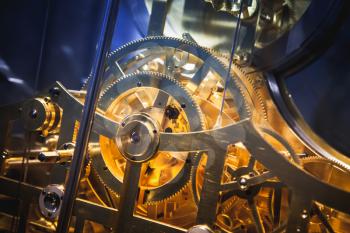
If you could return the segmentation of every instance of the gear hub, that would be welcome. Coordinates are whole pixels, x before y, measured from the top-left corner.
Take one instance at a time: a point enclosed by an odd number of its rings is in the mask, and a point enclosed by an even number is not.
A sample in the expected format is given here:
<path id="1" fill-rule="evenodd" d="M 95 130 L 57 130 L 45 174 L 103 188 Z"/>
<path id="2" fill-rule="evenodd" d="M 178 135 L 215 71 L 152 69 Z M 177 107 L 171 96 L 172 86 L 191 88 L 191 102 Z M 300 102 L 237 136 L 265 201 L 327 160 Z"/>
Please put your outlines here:
<path id="1" fill-rule="evenodd" d="M 156 154 L 159 143 L 159 127 L 157 122 L 152 119 L 149 115 L 141 113 L 142 114 L 134 114 L 129 116 L 125 118 L 117 132 L 116 144 L 120 152 L 121 152 L 125 159 L 135 162 L 144 162 L 150 160 Z"/>

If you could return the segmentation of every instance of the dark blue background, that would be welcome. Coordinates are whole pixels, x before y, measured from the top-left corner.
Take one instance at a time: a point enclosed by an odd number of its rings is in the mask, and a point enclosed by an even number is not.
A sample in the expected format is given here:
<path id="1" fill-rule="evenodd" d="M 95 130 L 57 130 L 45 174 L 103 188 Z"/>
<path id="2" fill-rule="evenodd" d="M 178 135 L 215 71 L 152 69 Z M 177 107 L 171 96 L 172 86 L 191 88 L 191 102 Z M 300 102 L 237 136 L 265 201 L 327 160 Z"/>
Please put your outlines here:
<path id="1" fill-rule="evenodd" d="M 88 0 L 38 0 L 32 1 L 10 0 L 1 0 L 0 5 L 0 90 L 1 104 L 18 101 L 26 98 L 34 93 L 47 87 L 57 80 L 61 82 L 66 86 L 73 89 L 79 89 L 89 74 L 96 49 L 97 40 L 99 35 L 99 28 L 104 10 L 104 1 Z M 112 50 L 131 40 L 145 36 L 148 20 L 148 14 L 142 0 L 135 0 L 131 1 L 121 1 L 115 35 L 112 44 Z"/>

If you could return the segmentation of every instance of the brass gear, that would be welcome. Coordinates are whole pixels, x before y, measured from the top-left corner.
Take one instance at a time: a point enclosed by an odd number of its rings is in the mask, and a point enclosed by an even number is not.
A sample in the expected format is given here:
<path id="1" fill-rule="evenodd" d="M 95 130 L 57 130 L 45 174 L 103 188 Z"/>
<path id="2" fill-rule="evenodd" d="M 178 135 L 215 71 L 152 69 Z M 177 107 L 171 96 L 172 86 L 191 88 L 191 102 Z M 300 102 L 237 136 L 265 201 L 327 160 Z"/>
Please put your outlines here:
<path id="1" fill-rule="evenodd" d="M 193 130 L 199 130 L 203 129 L 203 123 L 201 113 L 196 103 L 182 86 L 176 80 L 159 73 L 146 71 L 128 75 L 117 80 L 104 90 L 100 98 L 99 108 L 104 114 L 112 119 L 120 122 L 124 117 L 137 112 L 143 112 L 148 114 L 159 122 L 162 130 L 174 132 L 187 132 Z M 142 174 L 140 181 L 140 195 L 143 199 L 143 203 L 162 201 L 174 195 L 183 189 L 189 181 L 191 167 L 195 162 L 196 157 L 191 153 L 158 152 L 156 157 L 143 165 Z M 119 193 L 123 177 L 124 171 L 125 160 L 119 151 L 114 140 L 101 136 L 95 135 L 95 140 L 99 141 L 101 149 L 101 156 L 96 156 L 92 158 L 92 164 L 102 182 L 115 192 Z M 155 103 L 161 95 L 167 96 L 166 103 Z M 160 84 L 159 89 L 152 87 L 155 83 Z M 165 88 L 172 88 L 163 91 L 161 85 Z M 132 82 L 133 88 L 129 88 Z M 142 86 L 138 84 L 142 81 Z"/>

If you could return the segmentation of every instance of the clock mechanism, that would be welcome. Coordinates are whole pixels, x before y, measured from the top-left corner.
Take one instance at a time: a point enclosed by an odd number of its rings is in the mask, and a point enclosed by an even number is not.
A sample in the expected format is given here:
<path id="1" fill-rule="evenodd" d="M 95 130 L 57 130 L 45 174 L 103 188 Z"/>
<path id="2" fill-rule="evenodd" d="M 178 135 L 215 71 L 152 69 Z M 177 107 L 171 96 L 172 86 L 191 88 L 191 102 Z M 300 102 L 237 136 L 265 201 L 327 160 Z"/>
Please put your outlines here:
<path id="1" fill-rule="evenodd" d="M 169 1 L 155 0 L 152 6 L 148 36 L 130 42 L 110 52 L 99 61 L 101 73 L 96 69 L 79 90 L 72 90 L 57 81 L 28 100 L 0 107 L 0 122 L 2 129 L 0 136 L 1 165 L 0 190 L 1 211 L 0 228 L 7 232 L 155 232 L 162 233 L 175 232 L 203 233 L 220 232 L 251 233 L 286 232 L 348 232 L 350 228 L 350 206 L 346 204 L 350 196 L 350 164 L 347 157 L 329 146 L 309 130 L 297 131 L 284 115 L 274 95 L 266 72 L 255 65 L 254 54 L 267 48 L 292 28 L 312 2 L 308 1 L 242 1 L 205 1 L 206 7 L 213 7 L 213 14 L 225 14 L 233 17 L 236 24 L 232 38 L 232 51 L 219 51 L 206 47 L 204 41 L 197 41 L 187 32 L 181 38 L 163 35 L 165 21 L 160 24 L 163 12 L 159 12 Z M 254 29 L 253 41 L 236 39 Z M 109 20 L 105 29 L 111 28 L 113 20 Z"/>

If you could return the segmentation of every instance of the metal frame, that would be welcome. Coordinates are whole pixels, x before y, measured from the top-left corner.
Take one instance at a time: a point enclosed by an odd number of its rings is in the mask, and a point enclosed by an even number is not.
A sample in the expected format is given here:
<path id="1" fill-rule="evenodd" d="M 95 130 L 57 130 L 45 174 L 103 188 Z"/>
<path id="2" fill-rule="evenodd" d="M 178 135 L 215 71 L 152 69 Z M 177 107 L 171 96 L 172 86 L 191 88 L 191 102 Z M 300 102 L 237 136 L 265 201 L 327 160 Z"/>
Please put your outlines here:
<path id="1" fill-rule="evenodd" d="M 282 180 L 285 185 L 292 190 L 292 200 L 287 228 L 287 232 L 294 232 L 305 229 L 307 225 L 307 218 L 300 217 L 305 211 L 309 214 L 311 207 L 311 202 L 316 201 L 346 213 L 350 213 L 350 206 L 345 206 L 343 200 L 347 200 L 350 194 L 346 191 L 340 189 L 327 184 L 310 175 L 303 170 L 298 165 L 294 164 L 278 153 L 265 141 L 249 119 L 219 129 L 199 132 L 170 134 L 164 133 L 160 133 L 160 141 L 159 150 L 194 151 L 209 151 L 209 164 L 211 165 L 206 168 L 204 185 L 197 218 L 197 223 L 211 225 L 215 219 L 217 200 L 218 195 L 221 190 L 228 187 L 222 184 L 214 177 L 221 177 L 221 173 L 220 166 L 224 160 L 227 146 L 237 142 L 242 142 L 248 149 L 255 160 L 260 162 L 270 170 L 272 174 Z M 133 215 L 134 202 L 137 195 L 139 174 L 140 163 L 128 162 L 128 166 L 125 179 L 123 186 L 121 205 L 118 211 L 111 208 L 101 206 L 85 201 L 78 199 L 75 202 L 74 214 L 78 217 L 77 222 L 88 220 L 95 221 L 107 226 L 112 226 L 119 232 L 144 232 L 145 229 L 155 232 L 185 232 L 185 229 L 181 229 Z M 6 190 L 1 188 L 2 193 L 11 196 L 15 195 L 12 186 L 18 185 L 18 181 L 11 180 L 7 178 L 1 177 L 0 182 L 2 182 L 0 187 L 6 187 Z M 27 184 L 21 184 L 22 195 L 27 195 L 28 192 L 35 196 L 39 195 L 41 189 Z M 258 232 L 263 232 L 261 225 L 257 224 L 259 228 Z M 115 219 L 118 219 L 118 224 L 115 226 Z M 108 218 L 103 218 L 100 216 L 108 216 Z M 209 207 L 213 211 L 208 211 Z M 259 222 L 258 217 L 255 222 Z M 264 178 L 268 179 L 271 175 Z M 250 204 L 254 207 L 254 203 Z M 268 183 L 265 185 L 272 185 Z M 104 213 L 109 215 L 102 215 Z"/>
<path id="2" fill-rule="evenodd" d="M 259 176 L 248 179 L 245 185 L 250 186 L 258 185 L 272 187 L 280 187 L 281 183 L 274 183 L 266 180 L 276 176 L 290 189 L 292 194 L 289 217 L 286 227 L 288 233 L 305 232 L 312 207 L 312 203 L 316 201 L 346 213 L 350 213 L 350 206 L 344 205 L 344 201 L 348 200 L 350 193 L 346 191 L 325 183 L 303 170 L 301 166 L 291 161 L 273 149 L 269 143 L 265 141 L 259 131 L 248 117 L 236 123 L 218 129 L 185 133 L 160 133 L 158 151 L 184 151 L 189 152 L 205 151 L 208 155 L 208 161 L 206 166 L 203 186 L 199 203 L 196 223 L 213 227 L 216 219 L 217 208 L 220 192 L 226 189 L 235 193 L 240 191 L 242 184 L 237 181 L 226 184 L 220 183 L 225 160 L 227 146 L 240 142 L 250 151 L 250 170 L 256 161 L 262 163 L 269 171 Z M 98 205 L 88 201 L 76 198 L 76 194 L 80 180 L 89 138 L 91 131 L 115 139 L 119 124 L 95 112 L 102 77 L 104 73 L 105 63 L 117 14 L 118 0 L 108 0 L 107 6 L 97 53 L 91 79 L 87 89 L 87 95 L 84 105 L 58 82 L 49 91 L 53 101 L 64 109 L 59 144 L 70 143 L 75 121 L 80 119 L 80 115 L 83 111 L 75 150 L 67 183 L 58 223 L 57 232 L 68 232 L 72 213 L 76 218 L 75 232 L 82 232 L 86 220 L 97 222 L 120 233 L 137 232 L 153 232 L 157 233 L 170 232 L 187 232 L 186 229 L 179 228 L 134 215 L 135 203 L 138 193 L 141 163 L 128 160 L 121 192 L 121 198 L 118 210 Z M 0 193 L 9 196 L 16 197 L 18 188 L 23 207 L 20 218 L 19 231 L 24 233 L 26 224 L 26 218 L 32 198 L 38 198 L 42 189 L 34 186 L 4 177 L 0 177 Z M 248 203 L 251 209 L 257 232 L 261 233 L 265 232 L 253 197 L 247 197 Z M 0 123 L 8 122 L 19 116 L 15 111 Z M 274 82 L 270 82 L 270 87 L 275 90 Z M 19 105 L 13 105 L 13 109 L 17 110 Z M 46 96 L 48 92 L 44 92 L 42 96 Z M 160 37 L 159 42 L 165 43 Z M 111 57 L 119 55 L 113 53 Z M 317 144 L 310 144 L 317 148 Z M 282 101 L 276 101 L 279 105 Z"/>
<path id="3" fill-rule="evenodd" d="M 77 143 L 75 148 L 68 179 L 66 183 L 65 192 L 61 209 L 58 221 L 57 232 L 68 232 L 70 223 L 71 214 L 73 209 L 74 201 L 78 188 L 83 167 L 85 161 L 85 157 L 91 132 L 92 124 L 97 103 L 101 84 L 105 68 L 104 66 L 110 46 L 118 13 L 119 0 L 107 0 L 106 5 L 106 9 L 102 24 L 100 36 L 97 47 L 97 51 L 94 64 L 92 68 L 92 77 L 88 86 L 83 113 L 77 138 Z"/>

